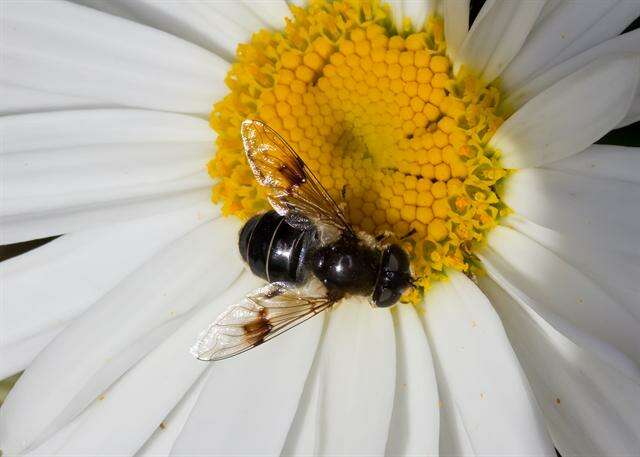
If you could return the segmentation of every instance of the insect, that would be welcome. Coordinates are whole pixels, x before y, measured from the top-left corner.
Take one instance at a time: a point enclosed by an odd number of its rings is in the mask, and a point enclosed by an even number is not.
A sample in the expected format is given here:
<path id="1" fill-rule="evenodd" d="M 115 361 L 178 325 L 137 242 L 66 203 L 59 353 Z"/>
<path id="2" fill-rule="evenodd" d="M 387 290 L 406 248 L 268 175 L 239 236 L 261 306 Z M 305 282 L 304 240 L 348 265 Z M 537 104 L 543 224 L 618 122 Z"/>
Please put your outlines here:
<path id="1" fill-rule="evenodd" d="M 266 342 L 312 317 L 330 308 L 348 294 L 368 296 L 373 307 L 384 308 L 394 305 L 405 290 L 413 284 L 408 253 L 397 244 L 382 244 L 382 239 L 363 232 L 357 233 L 345 216 L 342 210 L 298 155 L 277 132 L 261 121 L 246 120 L 242 123 L 241 134 L 248 162 L 258 183 L 264 187 L 273 210 L 254 216 L 241 228 L 238 244 L 241 256 L 255 275 L 267 280 L 269 284 L 252 292 L 239 303 L 232 305 L 201 333 L 190 352 L 198 359 L 207 361 L 220 360 L 239 354 Z"/>

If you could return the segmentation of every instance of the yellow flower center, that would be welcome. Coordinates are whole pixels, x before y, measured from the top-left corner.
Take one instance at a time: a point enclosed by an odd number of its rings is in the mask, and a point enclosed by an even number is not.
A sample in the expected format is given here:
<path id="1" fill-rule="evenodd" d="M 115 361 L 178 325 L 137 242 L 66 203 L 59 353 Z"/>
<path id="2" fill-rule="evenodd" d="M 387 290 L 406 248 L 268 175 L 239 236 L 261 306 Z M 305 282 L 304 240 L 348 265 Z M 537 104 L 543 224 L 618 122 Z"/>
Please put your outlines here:
<path id="1" fill-rule="evenodd" d="M 399 238 L 414 233 L 403 241 L 412 256 L 412 266 L 423 287 L 443 275 L 444 266 L 469 271 L 474 265 L 473 249 L 507 209 L 499 200 L 494 187 L 507 174 L 499 163 L 498 154 L 485 146 L 503 119 L 498 112 L 500 93 L 496 87 L 484 85 L 470 75 L 453 76 L 451 63 L 445 55 L 442 20 L 432 17 L 423 30 L 413 31 L 409 22 L 400 33 L 393 27 L 388 6 L 377 1 L 339 1 L 317 0 L 304 9 L 292 7 L 294 17 L 282 31 L 258 31 L 249 43 L 238 46 L 237 59 L 225 80 L 231 92 L 214 107 L 210 122 L 218 134 L 216 155 L 209 165 L 210 175 L 217 180 L 213 188 L 213 202 L 222 202 L 223 214 L 246 218 L 269 207 L 247 164 L 240 137 L 240 124 L 245 118 L 262 119 L 281 134 L 301 156 L 336 200 L 344 202 L 347 215 L 356 228 L 375 234 L 391 231 Z"/>

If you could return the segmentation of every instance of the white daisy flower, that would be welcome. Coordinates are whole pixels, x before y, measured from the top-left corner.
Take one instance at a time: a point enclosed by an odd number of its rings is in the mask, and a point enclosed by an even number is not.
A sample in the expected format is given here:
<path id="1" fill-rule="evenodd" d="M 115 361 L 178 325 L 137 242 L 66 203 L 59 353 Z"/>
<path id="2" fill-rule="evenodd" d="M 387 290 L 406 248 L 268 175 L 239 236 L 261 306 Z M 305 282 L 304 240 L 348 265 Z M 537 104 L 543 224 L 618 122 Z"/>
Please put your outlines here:
<path id="1" fill-rule="evenodd" d="M 639 0 L 521 1 L 488 0 L 469 29 L 469 0 L 337 1 L 172 1 L 138 0 L 4 1 L 1 6 L 2 46 L 2 199 L 0 226 L 3 245 L 62 234 L 52 242 L 1 264 L 0 379 L 25 370 L 0 410 L 0 450 L 6 455 L 554 455 L 554 446 L 563 455 L 636 455 L 640 446 L 640 254 L 639 248 L 640 150 L 592 144 L 610 130 L 640 120 L 640 30 L 620 34 L 640 13 Z M 348 216 L 355 226 L 369 232 L 415 233 L 404 241 L 421 284 L 393 309 L 371 309 L 362 298 L 352 297 L 268 343 L 229 360 L 204 364 L 188 352 L 200 331 L 227 307 L 264 283 L 247 269 L 237 251 L 239 220 L 268 208 L 244 158 L 238 125 L 246 118 L 262 118 L 289 140 L 335 198 L 346 184 Z"/>

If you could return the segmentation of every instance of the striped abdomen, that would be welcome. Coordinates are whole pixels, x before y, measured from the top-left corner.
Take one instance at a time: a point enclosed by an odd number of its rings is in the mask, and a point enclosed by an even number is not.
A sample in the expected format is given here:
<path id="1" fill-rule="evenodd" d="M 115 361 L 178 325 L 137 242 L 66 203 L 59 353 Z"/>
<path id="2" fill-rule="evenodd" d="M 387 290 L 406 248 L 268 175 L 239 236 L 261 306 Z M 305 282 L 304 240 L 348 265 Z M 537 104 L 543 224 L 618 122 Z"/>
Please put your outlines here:
<path id="1" fill-rule="evenodd" d="M 239 239 L 239 249 L 243 260 L 247 263 L 254 274 L 270 282 L 303 283 L 307 276 L 307 267 L 305 261 L 310 248 L 316 236 L 316 231 L 312 229 L 303 230 L 290 226 L 285 219 L 274 211 L 254 216 L 241 229 Z"/>

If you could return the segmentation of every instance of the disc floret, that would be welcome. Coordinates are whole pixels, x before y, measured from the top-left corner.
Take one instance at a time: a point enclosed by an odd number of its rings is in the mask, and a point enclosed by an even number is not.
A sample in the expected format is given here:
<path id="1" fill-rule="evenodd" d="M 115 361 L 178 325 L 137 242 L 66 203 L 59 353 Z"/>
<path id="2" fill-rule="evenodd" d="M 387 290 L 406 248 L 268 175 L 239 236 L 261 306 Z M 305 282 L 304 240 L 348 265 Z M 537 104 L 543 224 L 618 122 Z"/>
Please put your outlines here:
<path id="1" fill-rule="evenodd" d="M 226 79 L 230 93 L 214 107 L 210 122 L 218 134 L 216 155 L 209 165 L 210 175 L 217 180 L 213 188 L 213 202 L 222 203 L 223 213 L 245 219 L 269 207 L 262 190 L 255 181 L 245 159 L 240 136 L 240 123 L 247 118 L 261 119 L 280 133 L 305 161 L 336 200 L 344 200 L 347 215 L 356 228 L 373 234 L 392 231 L 398 238 L 414 231 L 403 243 L 412 255 L 412 265 L 423 287 L 443 275 L 445 266 L 468 272 L 474 268 L 473 251 L 507 208 L 499 201 L 494 188 L 506 174 L 499 161 L 499 154 L 485 146 L 503 120 L 499 112 L 500 92 L 495 86 L 486 86 L 471 75 L 453 75 L 439 17 L 431 18 L 423 30 L 413 30 L 408 22 L 400 32 L 392 24 L 389 7 L 377 1 L 314 1 L 305 8 L 292 7 L 293 17 L 282 31 L 258 31 L 249 43 L 238 46 L 237 58 Z"/>

